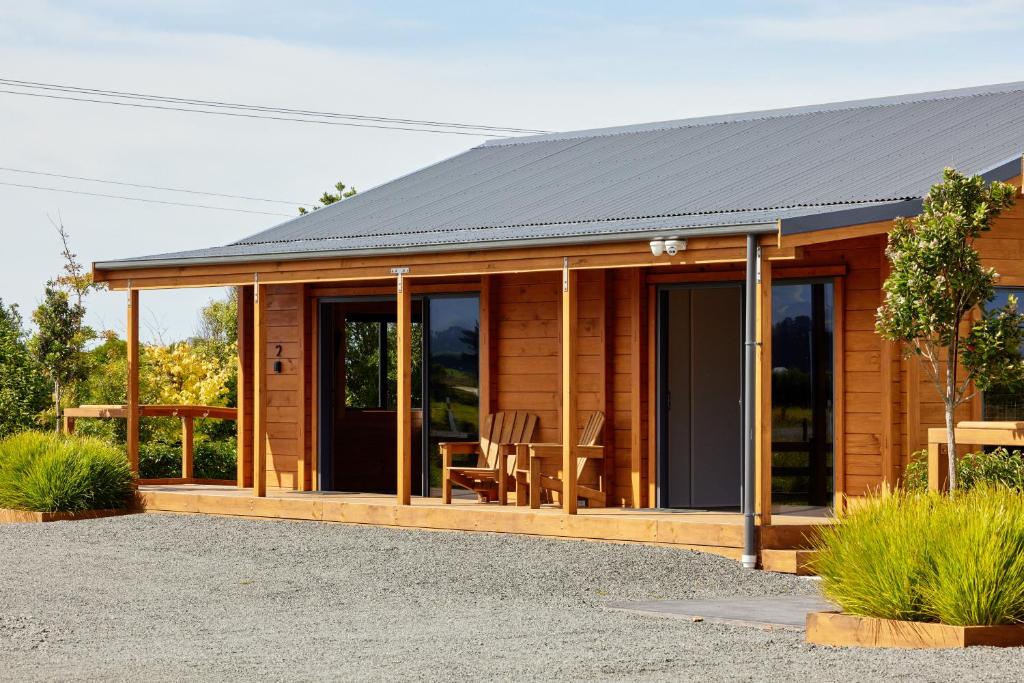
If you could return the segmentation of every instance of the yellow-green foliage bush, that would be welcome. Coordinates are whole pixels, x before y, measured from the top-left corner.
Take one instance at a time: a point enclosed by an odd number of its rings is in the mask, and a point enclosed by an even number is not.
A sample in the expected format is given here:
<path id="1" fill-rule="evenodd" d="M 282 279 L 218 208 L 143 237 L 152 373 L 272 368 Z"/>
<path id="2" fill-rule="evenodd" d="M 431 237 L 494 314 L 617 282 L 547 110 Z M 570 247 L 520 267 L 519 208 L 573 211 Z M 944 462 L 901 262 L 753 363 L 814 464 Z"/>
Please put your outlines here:
<path id="1" fill-rule="evenodd" d="M 1024 493 L 1005 487 L 979 486 L 954 496 L 898 491 L 886 496 L 872 497 L 858 504 L 837 523 L 820 529 L 814 547 L 819 551 L 813 567 L 822 579 L 822 593 L 849 614 L 871 617 L 962 625 L 986 625 L 1024 622 Z"/>
<path id="2" fill-rule="evenodd" d="M 126 507 L 131 493 L 132 476 L 125 454 L 116 447 L 94 438 L 61 436 L 52 433 L 24 432 L 0 441 L 0 507 L 43 512 L 64 512 L 99 509 L 113 509 Z"/>

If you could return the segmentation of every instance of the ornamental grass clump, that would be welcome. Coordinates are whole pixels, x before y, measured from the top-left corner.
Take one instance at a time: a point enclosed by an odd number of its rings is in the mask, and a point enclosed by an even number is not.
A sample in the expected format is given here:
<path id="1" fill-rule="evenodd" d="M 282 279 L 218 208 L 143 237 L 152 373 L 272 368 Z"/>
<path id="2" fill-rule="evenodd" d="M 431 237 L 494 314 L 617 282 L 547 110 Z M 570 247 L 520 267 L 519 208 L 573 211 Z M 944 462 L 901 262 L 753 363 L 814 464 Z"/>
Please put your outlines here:
<path id="1" fill-rule="evenodd" d="M 87 510 L 116 509 L 125 507 L 131 494 L 132 475 L 125 454 L 115 447 L 94 438 L 62 436 L 50 433 L 25 432 L 0 441 L 0 507 L 40 512 L 71 512 Z"/>
<path id="2" fill-rule="evenodd" d="M 819 551 L 813 567 L 822 579 L 822 593 L 847 613 L 860 616 L 912 621 L 937 622 L 956 626 L 1024 623 L 1024 493 L 1004 487 L 980 486 L 954 497 L 899 491 L 886 495 L 870 497 L 841 518 L 840 522 L 820 530 L 814 548 Z"/>

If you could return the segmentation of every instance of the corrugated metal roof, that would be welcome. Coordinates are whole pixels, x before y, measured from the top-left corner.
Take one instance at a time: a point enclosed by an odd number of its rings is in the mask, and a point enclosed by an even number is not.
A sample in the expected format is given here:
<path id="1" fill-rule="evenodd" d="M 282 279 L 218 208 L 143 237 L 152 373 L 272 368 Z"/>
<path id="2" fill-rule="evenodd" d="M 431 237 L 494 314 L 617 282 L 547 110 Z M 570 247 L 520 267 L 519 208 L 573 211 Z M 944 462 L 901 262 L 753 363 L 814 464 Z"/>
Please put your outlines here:
<path id="1" fill-rule="evenodd" d="M 364 252 L 399 248 L 460 249 L 502 245 L 520 240 L 604 240 L 676 230 L 682 232 L 719 227 L 762 225 L 799 218 L 800 230 L 813 229 L 815 216 L 869 207 L 875 216 L 904 210 L 927 191 L 948 165 L 973 173 L 1006 166 L 1007 159 L 1024 152 L 1024 82 L 997 86 L 568 133 L 495 140 L 371 190 L 222 247 L 101 264 L 104 269 L 176 260 L 265 258 L 275 255 Z"/>

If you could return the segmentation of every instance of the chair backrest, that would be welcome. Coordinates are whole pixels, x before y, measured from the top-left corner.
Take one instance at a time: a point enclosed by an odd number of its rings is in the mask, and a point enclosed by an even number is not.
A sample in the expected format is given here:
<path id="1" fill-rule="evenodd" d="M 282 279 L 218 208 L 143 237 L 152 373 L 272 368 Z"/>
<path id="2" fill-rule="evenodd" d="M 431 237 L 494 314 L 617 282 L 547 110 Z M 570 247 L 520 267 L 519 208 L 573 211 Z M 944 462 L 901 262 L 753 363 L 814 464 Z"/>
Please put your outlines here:
<path id="1" fill-rule="evenodd" d="M 477 466 L 493 468 L 497 467 L 498 457 L 498 447 L 505 444 L 526 443 L 531 441 L 538 421 L 537 416 L 525 411 L 504 411 L 491 414 L 486 417 L 480 431 L 480 453 Z M 514 471 L 515 459 L 510 457 L 507 464 L 508 474 Z"/>
<path id="2" fill-rule="evenodd" d="M 599 445 L 601 440 L 605 418 L 604 413 L 600 411 L 594 411 L 588 419 L 581 434 L 578 444 L 580 446 L 594 446 Z M 577 459 L 577 480 L 581 479 L 589 459 L 581 457 Z"/>

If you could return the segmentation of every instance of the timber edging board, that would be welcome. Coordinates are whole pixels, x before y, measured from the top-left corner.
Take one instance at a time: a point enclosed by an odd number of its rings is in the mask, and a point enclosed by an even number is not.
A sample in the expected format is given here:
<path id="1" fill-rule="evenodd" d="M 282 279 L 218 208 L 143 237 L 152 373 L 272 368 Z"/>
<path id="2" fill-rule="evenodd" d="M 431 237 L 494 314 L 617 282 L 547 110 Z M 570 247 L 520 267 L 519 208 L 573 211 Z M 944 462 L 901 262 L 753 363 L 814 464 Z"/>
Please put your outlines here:
<path id="1" fill-rule="evenodd" d="M 90 510 L 69 512 L 39 512 L 4 508 L 0 508 L 0 523 L 37 523 L 59 521 L 68 521 L 99 518 L 129 514 L 133 511 L 127 509 Z"/>
<path id="2" fill-rule="evenodd" d="M 817 612 L 807 614 L 806 629 L 806 642 L 819 645 L 878 648 L 962 648 L 976 646 L 1005 647 L 1024 647 L 1024 625 L 956 626 L 935 623 L 903 621 L 856 616 L 834 612 Z"/>

